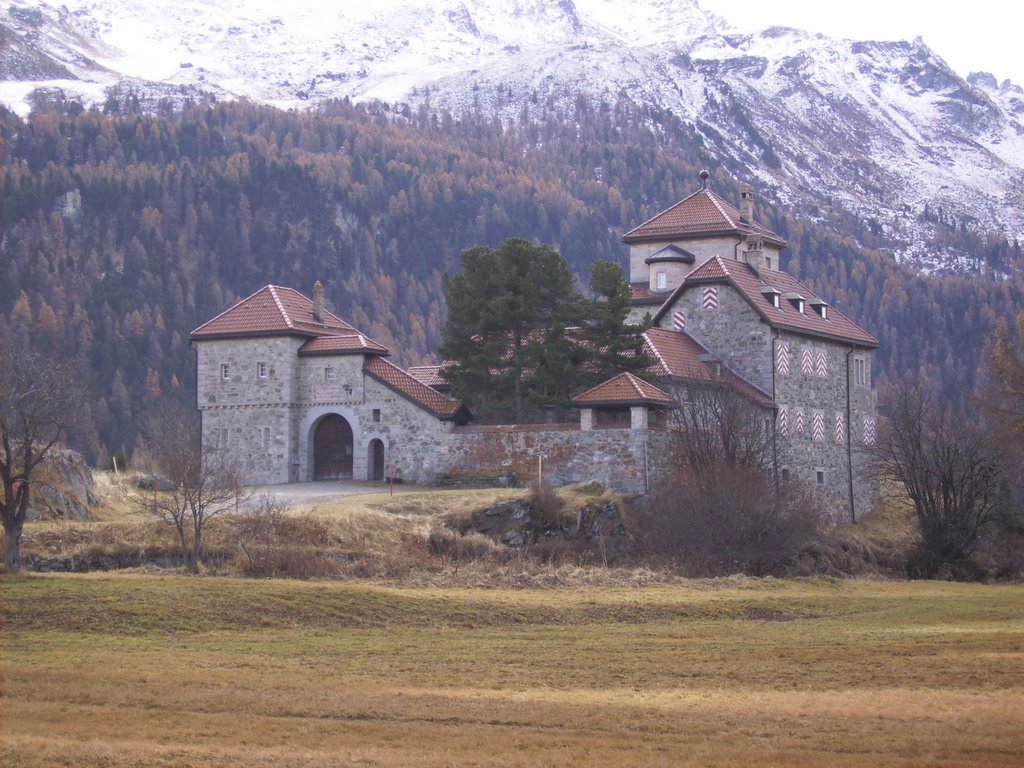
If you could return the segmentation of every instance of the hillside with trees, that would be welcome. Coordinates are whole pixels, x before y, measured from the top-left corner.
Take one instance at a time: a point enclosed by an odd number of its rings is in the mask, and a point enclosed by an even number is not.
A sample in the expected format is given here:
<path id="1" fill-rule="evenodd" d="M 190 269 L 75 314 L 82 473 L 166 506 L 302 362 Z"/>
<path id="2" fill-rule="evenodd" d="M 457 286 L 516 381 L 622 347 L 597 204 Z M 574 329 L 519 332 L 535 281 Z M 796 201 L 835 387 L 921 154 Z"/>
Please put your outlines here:
<path id="1" fill-rule="evenodd" d="M 0 334 L 59 352 L 73 364 L 88 394 L 81 403 L 77 443 L 96 462 L 139 445 L 139 425 L 152 405 L 165 397 L 191 400 L 195 365 L 187 340 L 191 329 L 269 282 L 308 291 L 321 279 L 336 313 L 392 349 L 399 364 L 434 361 L 446 319 L 444 274 L 459 271 L 462 250 L 521 236 L 549 245 L 565 257 L 581 289 L 595 260 L 625 261 L 622 233 L 698 188 L 698 170 L 708 167 L 718 193 L 736 199 L 738 186 L 703 148 L 699 136 L 671 116 L 624 100 L 612 105 L 579 98 L 570 114 L 538 101 L 513 122 L 498 122 L 478 110 L 461 115 L 334 103 L 311 112 L 286 112 L 250 103 L 194 104 L 144 113 L 131 97 L 90 111 L 73 102 L 44 104 L 25 120 L 0 109 Z M 1024 305 L 1016 272 L 1021 247 L 994 236 L 984 239 L 933 211 L 936 237 L 954 241 L 977 271 L 970 277 L 922 277 L 893 263 L 882 251 L 885 235 L 869 221 L 829 217 L 795 219 L 762 189 L 757 216 L 789 240 L 787 268 L 879 338 L 882 378 L 911 371 L 939 381 L 946 396 L 957 399 L 973 387 L 986 338 Z"/>

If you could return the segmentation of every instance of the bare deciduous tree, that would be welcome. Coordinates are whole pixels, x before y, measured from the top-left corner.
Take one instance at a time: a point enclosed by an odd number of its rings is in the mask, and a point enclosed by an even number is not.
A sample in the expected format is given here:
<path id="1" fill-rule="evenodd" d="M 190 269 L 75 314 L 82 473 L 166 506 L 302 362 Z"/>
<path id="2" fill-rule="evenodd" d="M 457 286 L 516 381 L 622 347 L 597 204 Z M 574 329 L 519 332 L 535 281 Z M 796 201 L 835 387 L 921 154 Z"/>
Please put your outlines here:
<path id="1" fill-rule="evenodd" d="M 202 557 L 203 530 L 211 519 L 235 509 L 243 502 L 245 493 L 238 468 L 216 449 L 202 450 L 200 416 L 195 410 L 176 403 L 169 403 L 160 407 L 148 421 L 147 442 L 157 464 L 170 482 L 170 488 L 162 493 L 154 493 L 152 498 L 141 496 L 137 502 L 159 518 L 175 527 L 184 561 L 194 571 L 198 570 Z"/>
<path id="2" fill-rule="evenodd" d="M 727 381 L 691 383 L 679 392 L 680 405 L 669 413 L 670 424 L 679 434 L 680 454 L 684 465 L 697 470 L 709 470 L 724 462 L 739 467 L 751 468 L 767 474 L 773 472 L 774 454 L 773 414 Z"/>
<path id="3" fill-rule="evenodd" d="M 936 575 L 943 565 L 957 563 L 968 557 L 984 528 L 1011 502 L 1007 481 L 1006 457 L 999 444 L 978 420 L 958 413 L 923 387 L 905 384 L 894 388 L 889 397 L 889 417 L 886 432 L 878 450 L 881 469 L 904 486 L 913 504 L 923 545 L 915 570 L 928 577 Z"/>
<path id="4" fill-rule="evenodd" d="M 0 351 L 0 479 L 3 485 L 0 509 L 5 535 L 4 565 L 7 572 L 17 572 L 21 565 L 21 538 L 33 488 L 38 471 L 52 449 L 64 440 L 74 422 L 79 400 L 76 396 L 75 379 L 62 363 L 47 358 L 34 350 L 7 344 Z"/>

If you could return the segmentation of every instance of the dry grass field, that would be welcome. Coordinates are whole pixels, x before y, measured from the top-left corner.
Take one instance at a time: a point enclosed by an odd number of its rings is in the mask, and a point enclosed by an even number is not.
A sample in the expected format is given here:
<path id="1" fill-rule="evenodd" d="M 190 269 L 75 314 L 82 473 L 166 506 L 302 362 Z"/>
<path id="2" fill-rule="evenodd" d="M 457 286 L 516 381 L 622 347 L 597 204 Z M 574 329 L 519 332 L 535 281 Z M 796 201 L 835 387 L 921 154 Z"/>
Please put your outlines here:
<path id="1" fill-rule="evenodd" d="M 20 767 L 269 766 L 1003 766 L 1024 765 L 1024 587 L 850 580 L 779 581 L 738 578 L 651 586 L 544 589 L 457 589 L 390 587 L 361 583 L 123 574 L 5 576 L 0 583 L 2 622 L 1 764 Z"/>

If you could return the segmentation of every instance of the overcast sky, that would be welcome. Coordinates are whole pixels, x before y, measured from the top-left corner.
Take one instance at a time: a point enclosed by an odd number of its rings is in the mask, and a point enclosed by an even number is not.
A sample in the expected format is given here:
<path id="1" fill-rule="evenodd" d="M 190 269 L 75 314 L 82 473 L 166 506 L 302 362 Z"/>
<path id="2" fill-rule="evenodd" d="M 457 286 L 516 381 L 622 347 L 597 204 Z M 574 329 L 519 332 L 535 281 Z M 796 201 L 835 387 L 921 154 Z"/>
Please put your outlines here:
<path id="1" fill-rule="evenodd" d="M 965 76 L 972 71 L 989 71 L 1001 82 L 1007 78 L 1024 88 L 1024 4 L 1017 0 L 972 0 L 954 3 L 947 0 L 854 0 L 850 2 L 824 2 L 820 0 L 697 0 L 702 7 L 719 15 L 743 30 L 774 25 L 788 26 L 837 37 L 861 40 L 912 40 L 919 36 L 960 75 Z"/>

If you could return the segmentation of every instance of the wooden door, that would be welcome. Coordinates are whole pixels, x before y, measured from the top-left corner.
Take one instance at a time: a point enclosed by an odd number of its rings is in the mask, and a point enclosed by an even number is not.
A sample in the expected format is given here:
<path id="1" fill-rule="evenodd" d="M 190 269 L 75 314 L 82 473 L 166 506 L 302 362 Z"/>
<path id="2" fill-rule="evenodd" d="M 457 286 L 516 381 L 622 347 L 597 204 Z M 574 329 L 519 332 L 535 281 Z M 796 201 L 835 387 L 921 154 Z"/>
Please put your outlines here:
<path id="1" fill-rule="evenodd" d="M 338 414 L 330 414 L 322 419 L 316 427 L 314 435 L 314 480 L 326 480 L 353 479 L 353 434 L 350 424 Z"/>
<path id="2" fill-rule="evenodd" d="M 375 439 L 371 441 L 369 448 L 370 460 L 369 465 L 371 469 L 371 475 L 370 479 L 380 481 L 385 479 L 385 452 L 383 442 L 379 439 Z"/>

